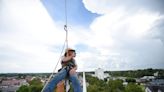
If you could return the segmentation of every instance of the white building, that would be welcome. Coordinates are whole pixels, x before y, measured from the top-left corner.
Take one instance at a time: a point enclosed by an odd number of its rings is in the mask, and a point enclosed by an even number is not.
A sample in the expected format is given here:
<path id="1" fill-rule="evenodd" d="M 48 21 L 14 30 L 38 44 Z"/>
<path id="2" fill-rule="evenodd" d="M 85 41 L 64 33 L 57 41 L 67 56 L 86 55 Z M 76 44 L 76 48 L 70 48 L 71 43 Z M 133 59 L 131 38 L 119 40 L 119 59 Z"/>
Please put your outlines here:
<path id="1" fill-rule="evenodd" d="M 153 76 L 157 77 L 159 73 L 160 72 L 157 72 L 153 74 L 155 75 Z"/>
<path id="2" fill-rule="evenodd" d="M 140 79 L 147 80 L 152 80 L 156 78 L 153 76 L 144 76 Z"/>
<path id="3" fill-rule="evenodd" d="M 104 70 L 100 68 L 99 68 L 95 70 L 95 76 L 98 77 L 98 78 L 103 80 L 104 78 Z"/>

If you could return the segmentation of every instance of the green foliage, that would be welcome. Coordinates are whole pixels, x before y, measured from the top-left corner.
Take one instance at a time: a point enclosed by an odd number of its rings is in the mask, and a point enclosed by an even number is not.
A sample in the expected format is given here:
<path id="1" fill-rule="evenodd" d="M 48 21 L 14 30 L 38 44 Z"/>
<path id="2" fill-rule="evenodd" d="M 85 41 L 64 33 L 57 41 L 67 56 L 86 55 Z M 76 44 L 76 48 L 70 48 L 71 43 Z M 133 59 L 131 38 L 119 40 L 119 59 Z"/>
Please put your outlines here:
<path id="1" fill-rule="evenodd" d="M 29 92 L 29 87 L 25 85 L 24 85 L 19 88 L 20 89 L 16 91 L 18 92 Z"/>
<path id="2" fill-rule="evenodd" d="M 138 85 L 132 82 L 134 82 L 134 79 L 131 78 L 127 79 L 131 82 L 126 86 L 123 85 L 123 80 L 118 79 L 116 80 L 110 80 L 106 82 L 102 80 L 99 80 L 98 78 L 90 76 L 91 75 L 86 75 L 86 79 L 89 84 L 89 86 L 87 88 L 87 92 L 144 92 L 144 91 L 140 85 Z"/>
<path id="3" fill-rule="evenodd" d="M 30 85 L 28 86 L 24 85 L 20 87 L 17 91 L 18 92 L 40 92 L 41 91 L 43 86 L 42 87 L 42 83 L 40 79 L 38 78 L 36 78 L 29 82 Z"/>
<path id="4" fill-rule="evenodd" d="M 110 80 L 108 83 L 108 87 L 110 88 L 108 92 L 122 92 L 124 90 L 123 81 L 118 79 L 119 80 Z"/>
<path id="5" fill-rule="evenodd" d="M 132 78 L 128 78 L 127 77 L 126 82 L 131 83 L 135 83 L 136 81 L 136 80 Z"/>
<path id="6" fill-rule="evenodd" d="M 30 92 L 41 92 L 42 88 L 42 86 L 40 85 L 36 86 L 38 85 L 31 85 L 30 88 Z"/>
<path id="7" fill-rule="evenodd" d="M 33 80 L 28 83 L 31 85 L 41 85 L 42 83 L 40 79 L 38 78 L 34 78 Z"/>
<path id="8" fill-rule="evenodd" d="M 88 92 L 96 92 L 98 90 L 97 85 L 89 85 L 88 89 L 87 87 Z"/>
<path id="9" fill-rule="evenodd" d="M 134 78 L 139 78 L 145 76 L 153 76 L 154 73 L 159 72 L 159 76 L 162 77 L 160 76 L 164 76 L 164 70 L 162 69 L 157 69 L 147 68 L 149 69 L 139 70 L 135 70 L 131 71 L 133 70 L 125 71 L 115 71 L 109 72 L 109 74 L 116 77 L 117 76 L 129 77 Z"/>
<path id="10" fill-rule="evenodd" d="M 102 80 L 99 79 L 95 77 L 89 76 L 91 75 L 86 75 L 86 81 L 90 83 L 89 84 L 88 89 L 87 87 L 88 92 L 97 92 L 95 91 L 103 92 L 106 86 L 106 83 Z"/>
<path id="11" fill-rule="evenodd" d="M 111 80 L 107 82 L 103 81 L 104 80 L 99 80 L 98 78 L 90 76 L 91 75 L 86 75 L 86 79 L 89 84 L 88 88 L 87 86 L 87 91 L 90 92 L 123 92 L 124 90 L 123 81 L 121 80 Z"/>
<path id="12" fill-rule="evenodd" d="M 130 83 L 126 86 L 125 91 L 126 92 L 144 92 L 140 86 L 133 83 Z"/>

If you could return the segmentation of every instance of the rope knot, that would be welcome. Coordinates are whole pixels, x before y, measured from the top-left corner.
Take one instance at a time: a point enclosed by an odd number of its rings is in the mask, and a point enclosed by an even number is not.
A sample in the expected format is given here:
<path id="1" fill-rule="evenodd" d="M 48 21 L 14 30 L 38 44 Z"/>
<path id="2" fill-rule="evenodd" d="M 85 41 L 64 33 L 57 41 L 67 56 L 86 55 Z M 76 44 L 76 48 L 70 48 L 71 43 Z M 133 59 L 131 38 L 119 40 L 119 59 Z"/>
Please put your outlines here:
<path id="1" fill-rule="evenodd" d="M 67 25 L 64 25 L 64 30 L 67 31 Z"/>

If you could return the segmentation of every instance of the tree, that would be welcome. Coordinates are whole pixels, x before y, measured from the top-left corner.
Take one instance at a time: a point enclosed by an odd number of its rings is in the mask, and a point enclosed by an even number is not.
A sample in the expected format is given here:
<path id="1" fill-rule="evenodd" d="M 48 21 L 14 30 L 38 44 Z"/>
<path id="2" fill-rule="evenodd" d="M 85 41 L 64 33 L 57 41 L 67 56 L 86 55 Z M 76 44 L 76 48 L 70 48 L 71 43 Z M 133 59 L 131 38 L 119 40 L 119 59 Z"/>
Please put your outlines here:
<path id="1" fill-rule="evenodd" d="M 40 85 L 36 86 L 38 85 L 31 85 L 30 88 L 30 92 L 41 92 L 42 88 L 42 86 Z"/>
<path id="2" fill-rule="evenodd" d="M 42 89 L 42 83 L 40 79 L 38 78 L 37 78 L 33 79 L 33 80 L 29 82 L 30 86 L 30 92 L 40 92 Z"/>
<path id="3" fill-rule="evenodd" d="M 125 88 L 125 92 L 144 92 L 140 86 L 133 83 L 129 83 Z"/>
<path id="4" fill-rule="evenodd" d="M 109 86 L 108 92 L 123 92 L 124 90 L 123 81 L 119 79 L 115 80 L 110 80 L 108 83 L 108 88 Z"/>
<path id="5" fill-rule="evenodd" d="M 29 87 L 27 85 L 23 85 L 19 88 L 20 89 L 15 92 L 29 92 Z"/>
<path id="6" fill-rule="evenodd" d="M 31 85 L 42 85 L 42 83 L 40 79 L 38 78 L 34 78 L 33 80 L 28 83 Z"/>
<path id="7" fill-rule="evenodd" d="M 106 89 L 105 89 L 107 85 L 105 81 L 101 80 L 96 77 L 93 77 L 89 75 L 86 75 L 86 79 L 89 84 L 89 86 L 87 88 L 88 92 L 105 92 Z"/>
<path id="8" fill-rule="evenodd" d="M 88 92 L 98 92 L 98 85 L 89 85 L 89 87 L 87 89 Z"/>
<path id="9" fill-rule="evenodd" d="M 137 81 L 133 78 L 128 78 L 127 77 L 126 82 L 131 83 L 135 83 Z"/>
<path id="10" fill-rule="evenodd" d="M 21 86 L 17 91 L 18 92 L 40 92 L 41 91 L 43 86 L 42 87 L 42 83 L 40 79 L 38 78 L 36 78 L 29 82 L 30 85 L 28 86 L 24 86 L 26 85 Z"/>

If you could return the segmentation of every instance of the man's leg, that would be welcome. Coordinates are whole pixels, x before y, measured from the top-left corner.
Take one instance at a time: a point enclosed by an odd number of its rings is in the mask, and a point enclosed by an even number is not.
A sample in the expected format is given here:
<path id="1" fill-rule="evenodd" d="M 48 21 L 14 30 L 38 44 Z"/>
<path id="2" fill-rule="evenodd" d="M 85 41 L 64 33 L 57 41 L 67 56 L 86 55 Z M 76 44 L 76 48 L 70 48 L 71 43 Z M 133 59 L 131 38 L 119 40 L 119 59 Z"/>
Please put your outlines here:
<path id="1" fill-rule="evenodd" d="M 72 83 L 72 84 L 74 91 L 75 92 L 82 92 L 82 89 L 79 81 L 76 73 L 72 75 L 69 75 L 69 78 Z"/>
<path id="2" fill-rule="evenodd" d="M 67 74 L 67 70 L 65 68 L 63 69 L 59 72 L 56 74 L 55 75 L 52 79 L 51 81 L 50 79 L 50 81 L 47 85 L 43 91 L 44 92 L 54 92 L 54 88 L 56 87 L 57 83 L 64 79 L 65 78 Z"/>

